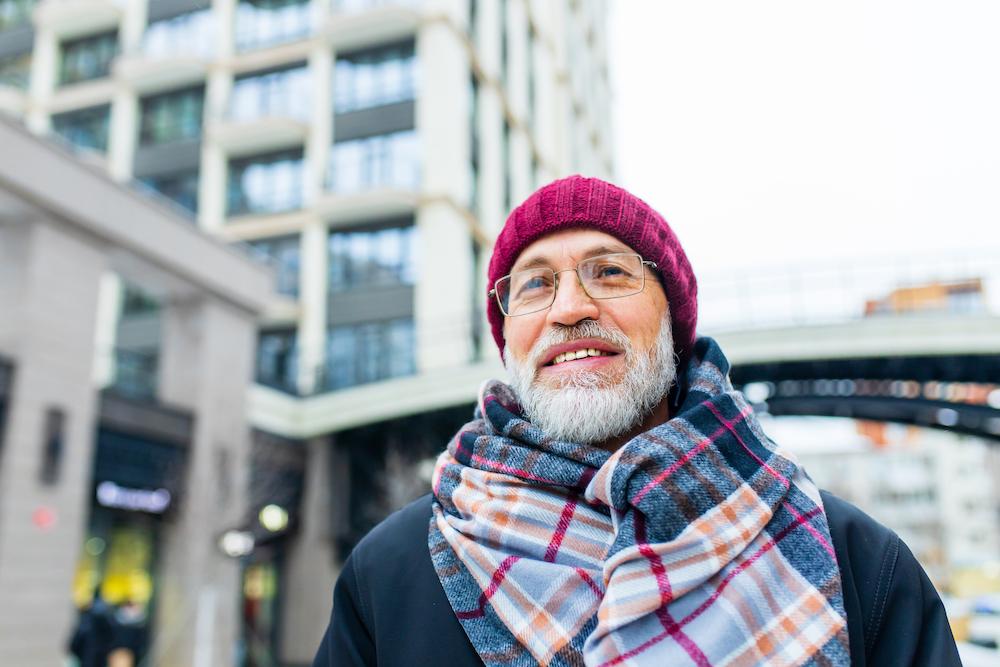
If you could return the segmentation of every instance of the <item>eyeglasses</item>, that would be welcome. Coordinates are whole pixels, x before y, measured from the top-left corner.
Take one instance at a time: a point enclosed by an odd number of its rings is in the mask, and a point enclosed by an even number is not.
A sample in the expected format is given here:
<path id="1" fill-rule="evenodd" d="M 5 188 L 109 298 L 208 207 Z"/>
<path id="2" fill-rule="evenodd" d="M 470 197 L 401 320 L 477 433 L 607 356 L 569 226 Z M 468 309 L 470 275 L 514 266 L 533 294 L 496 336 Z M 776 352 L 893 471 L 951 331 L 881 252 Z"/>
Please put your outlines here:
<path id="1" fill-rule="evenodd" d="M 579 283 L 586 294 L 593 299 L 611 299 L 635 295 L 643 290 L 645 278 L 644 266 L 656 267 L 655 262 L 643 260 L 639 254 L 615 253 L 588 258 L 578 263 L 576 268 L 557 271 L 550 268 L 536 268 L 515 272 L 497 280 L 489 295 L 495 297 L 503 314 L 510 317 L 531 314 L 548 308 L 553 304 L 558 286 L 558 274 L 569 271 L 575 272 Z"/>

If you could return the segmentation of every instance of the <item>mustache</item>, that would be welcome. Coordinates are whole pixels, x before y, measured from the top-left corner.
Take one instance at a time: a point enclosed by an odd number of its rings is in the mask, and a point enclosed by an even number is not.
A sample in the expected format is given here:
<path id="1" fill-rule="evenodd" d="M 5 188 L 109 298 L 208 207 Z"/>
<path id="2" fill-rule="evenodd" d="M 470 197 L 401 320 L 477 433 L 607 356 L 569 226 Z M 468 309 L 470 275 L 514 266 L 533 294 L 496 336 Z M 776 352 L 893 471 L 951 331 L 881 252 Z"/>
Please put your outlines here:
<path id="1" fill-rule="evenodd" d="M 632 343 L 626 335 L 620 330 L 607 328 L 593 320 L 585 320 L 574 325 L 547 330 L 539 337 L 532 348 L 529 359 L 532 368 L 536 368 L 547 351 L 553 346 L 585 338 L 599 339 L 625 352 L 626 359 L 630 358 L 633 353 Z"/>

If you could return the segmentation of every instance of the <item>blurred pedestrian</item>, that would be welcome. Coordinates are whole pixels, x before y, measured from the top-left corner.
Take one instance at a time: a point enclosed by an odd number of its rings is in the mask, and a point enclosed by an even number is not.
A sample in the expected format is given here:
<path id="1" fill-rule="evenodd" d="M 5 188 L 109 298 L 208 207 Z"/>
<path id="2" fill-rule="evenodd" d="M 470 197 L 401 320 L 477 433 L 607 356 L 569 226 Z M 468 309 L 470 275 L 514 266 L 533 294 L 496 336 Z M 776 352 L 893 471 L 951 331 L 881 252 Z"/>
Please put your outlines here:
<path id="1" fill-rule="evenodd" d="M 109 655 L 118 627 L 114 608 L 104 600 L 98 587 L 94 592 L 91 603 L 79 613 L 77 624 L 70 642 L 70 651 L 79 661 L 79 667 L 107 667 Z"/>
<path id="2" fill-rule="evenodd" d="M 118 609 L 115 615 L 116 624 L 108 661 L 108 667 L 135 667 L 145 641 L 145 636 L 147 621 L 146 606 L 128 598 Z"/>

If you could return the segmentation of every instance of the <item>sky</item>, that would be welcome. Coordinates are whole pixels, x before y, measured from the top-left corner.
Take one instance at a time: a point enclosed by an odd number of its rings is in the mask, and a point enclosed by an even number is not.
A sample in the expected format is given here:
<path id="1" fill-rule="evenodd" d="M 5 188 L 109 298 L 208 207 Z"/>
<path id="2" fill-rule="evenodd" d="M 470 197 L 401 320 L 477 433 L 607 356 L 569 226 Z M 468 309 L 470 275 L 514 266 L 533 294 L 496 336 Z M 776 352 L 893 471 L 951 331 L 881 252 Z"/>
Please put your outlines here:
<path id="1" fill-rule="evenodd" d="M 612 0 L 610 49 L 617 181 L 661 212 L 679 235 L 696 272 L 836 262 L 844 258 L 948 254 L 971 248 L 1000 247 L 1000 14 L 1000 3 L 994 1 L 842 0 L 835 2 L 759 0 Z"/>

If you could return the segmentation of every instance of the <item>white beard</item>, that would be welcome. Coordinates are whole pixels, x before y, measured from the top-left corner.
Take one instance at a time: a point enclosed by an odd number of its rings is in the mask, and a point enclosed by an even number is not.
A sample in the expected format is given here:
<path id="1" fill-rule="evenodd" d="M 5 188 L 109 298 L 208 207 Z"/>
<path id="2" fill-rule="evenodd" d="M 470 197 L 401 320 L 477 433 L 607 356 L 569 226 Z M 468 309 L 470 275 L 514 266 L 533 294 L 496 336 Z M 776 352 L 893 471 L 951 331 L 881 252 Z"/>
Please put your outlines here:
<path id="1" fill-rule="evenodd" d="M 587 320 L 575 326 L 549 330 L 538 339 L 525 360 L 516 360 L 505 346 L 504 358 L 514 392 L 518 397 L 527 419 L 551 438 L 568 442 L 596 445 L 623 434 L 641 423 L 663 399 L 676 377 L 677 361 L 675 357 L 669 315 L 665 315 L 656 341 L 646 350 L 637 351 L 622 330 L 606 328 L 595 321 Z M 624 370 L 621 374 L 602 370 L 581 371 L 548 377 L 544 382 L 537 378 L 538 363 L 545 352 L 553 346 L 581 338 L 593 338 L 603 340 L 624 351 Z"/>

